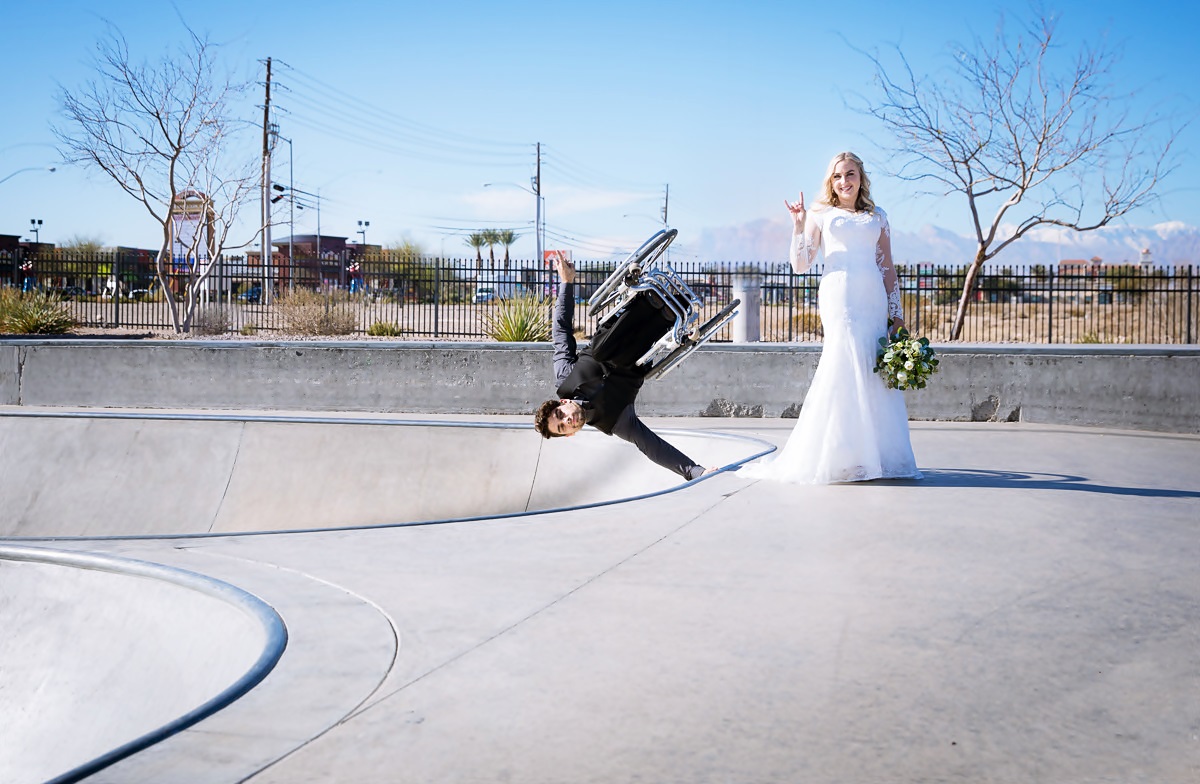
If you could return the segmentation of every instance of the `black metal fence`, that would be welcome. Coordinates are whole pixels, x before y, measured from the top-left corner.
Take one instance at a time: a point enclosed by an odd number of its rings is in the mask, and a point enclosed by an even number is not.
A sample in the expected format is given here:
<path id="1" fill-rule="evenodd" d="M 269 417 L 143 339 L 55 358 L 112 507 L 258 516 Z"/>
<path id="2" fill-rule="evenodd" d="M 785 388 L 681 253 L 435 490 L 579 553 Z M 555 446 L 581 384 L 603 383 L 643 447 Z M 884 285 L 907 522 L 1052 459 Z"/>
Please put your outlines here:
<path id="1" fill-rule="evenodd" d="M 239 257 L 214 261 L 199 297 L 195 326 L 208 331 L 282 336 L 295 330 L 287 321 L 287 302 L 299 292 L 318 292 L 326 309 L 341 315 L 351 332 L 397 334 L 410 338 L 487 340 L 488 324 L 504 300 L 523 295 L 549 299 L 556 293 L 557 279 L 548 268 L 519 260 L 495 270 L 485 261 L 383 254 L 378 256 L 303 259 L 266 268 Z M 985 271 L 972 295 L 960 339 L 975 342 L 1080 343 L 1196 343 L 1200 338 L 1200 286 L 1194 266 L 1066 265 Z M 55 251 L 34 256 L 0 259 L 0 285 L 57 292 L 82 326 L 161 330 L 172 328 L 168 296 L 181 305 L 191 267 L 176 261 L 160 285 L 149 252 L 129 250 L 85 255 Z M 672 260 L 672 265 L 704 302 L 704 311 L 715 313 L 750 276 L 760 295 L 761 341 L 819 341 L 823 338 L 817 302 L 821 268 L 797 276 L 784 264 L 687 263 Z M 937 341 L 949 341 L 965 278 L 965 268 L 919 265 L 899 268 L 907 324 L 912 332 Z M 588 332 L 581 304 L 615 267 L 613 262 L 577 262 L 578 323 Z M 730 340 L 728 326 L 715 340 Z"/>

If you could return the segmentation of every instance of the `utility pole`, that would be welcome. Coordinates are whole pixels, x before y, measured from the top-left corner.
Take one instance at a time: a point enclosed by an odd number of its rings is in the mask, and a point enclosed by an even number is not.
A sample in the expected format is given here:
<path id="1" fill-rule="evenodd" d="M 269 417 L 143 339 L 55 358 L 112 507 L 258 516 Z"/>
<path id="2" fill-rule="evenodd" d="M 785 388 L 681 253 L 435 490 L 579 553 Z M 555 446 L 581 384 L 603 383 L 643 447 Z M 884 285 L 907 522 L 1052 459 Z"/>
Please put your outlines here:
<path id="1" fill-rule="evenodd" d="M 270 271 L 272 260 L 271 229 L 271 152 L 272 144 L 270 120 L 270 96 L 272 61 L 269 56 L 266 61 L 266 74 L 263 131 L 262 170 L 262 247 L 261 258 L 263 278 L 260 299 L 261 304 L 269 304 L 271 300 L 271 278 Z"/>
<path id="2" fill-rule="evenodd" d="M 665 229 L 669 227 L 668 216 L 669 192 L 669 184 L 665 184 L 664 201 L 662 209 L 662 221 Z"/>
<path id="3" fill-rule="evenodd" d="M 535 236 L 537 252 L 537 265 L 539 269 L 544 262 L 544 241 L 542 227 L 543 222 L 540 171 L 541 158 L 540 153 L 540 141 L 536 145 L 536 171 L 533 184 L 536 205 L 535 224 Z"/>

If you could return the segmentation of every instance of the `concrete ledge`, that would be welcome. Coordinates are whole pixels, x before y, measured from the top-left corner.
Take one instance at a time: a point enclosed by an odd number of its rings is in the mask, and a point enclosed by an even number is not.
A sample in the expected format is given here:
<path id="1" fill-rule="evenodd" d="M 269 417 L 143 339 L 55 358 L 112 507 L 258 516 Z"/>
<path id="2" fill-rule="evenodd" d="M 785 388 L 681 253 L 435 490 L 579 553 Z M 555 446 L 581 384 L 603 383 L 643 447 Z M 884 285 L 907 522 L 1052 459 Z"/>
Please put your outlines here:
<path id="1" fill-rule="evenodd" d="M 173 408 L 500 414 L 525 413 L 553 394 L 550 346 L 543 344 L 349 341 L 297 342 L 92 340 L 9 338 L 0 340 L 0 405 Z M 1200 346 L 1047 346 L 1020 344 L 956 344 L 935 346 L 943 362 L 929 389 L 906 393 L 912 419 L 960 421 L 1023 421 L 1054 424 L 1088 425 L 1184 433 L 1200 433 Z M 706 345 L 663 380 L 648 384 L 638 403 L 644 416 L 797 416 L 822 348 L 815 344 Z"/>

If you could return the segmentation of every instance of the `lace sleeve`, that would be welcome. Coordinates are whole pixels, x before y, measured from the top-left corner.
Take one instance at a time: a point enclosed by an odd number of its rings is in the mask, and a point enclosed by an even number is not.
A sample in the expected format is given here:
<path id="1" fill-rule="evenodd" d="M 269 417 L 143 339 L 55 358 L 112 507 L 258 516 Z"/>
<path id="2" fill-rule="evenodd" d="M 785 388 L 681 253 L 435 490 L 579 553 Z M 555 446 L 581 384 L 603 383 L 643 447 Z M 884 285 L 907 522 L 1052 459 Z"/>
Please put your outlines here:
<path id="1" fill-rule="evenodd" d="M 812 264 L 820 247 L 821 235 L 819 223 L 812 215 L 811 210 L 806 220 L 805 230 L 801 233 L 793 233 L 790 248 L 789 259 L 795 274 L 801 274 L 807 271 Z"/>
<path id="2" fill-rule="evenodd" d="M 876 264 L 882 275 L 888 303 L 888 318 L 902 322 L 904 318 L 901 292 L 897 273 L 892 260 L 890 225 L 883 210 L 876 208 L 882 224 L 876 248 Z"/>

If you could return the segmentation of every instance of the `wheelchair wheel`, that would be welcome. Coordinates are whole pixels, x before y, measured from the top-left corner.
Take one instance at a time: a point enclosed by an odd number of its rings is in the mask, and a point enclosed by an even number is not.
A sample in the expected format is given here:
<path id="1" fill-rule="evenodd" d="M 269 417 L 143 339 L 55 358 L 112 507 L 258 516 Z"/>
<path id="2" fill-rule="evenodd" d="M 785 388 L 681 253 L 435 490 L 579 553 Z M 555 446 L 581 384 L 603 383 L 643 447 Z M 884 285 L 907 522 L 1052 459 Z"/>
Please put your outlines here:
<path id="1" fill-rule="evenodd" d="M 593 293 L 589 299 L 588 315 L 593 318 L 615 299 L 623 285 L 630 285 L 625 277 L 636 272 L 639 276 L 641 270 L 650 267 L 664 252 L 677 235 L 677 230 L 665 229 L 659 231 L 644 243 L 618 266 Z"/>

